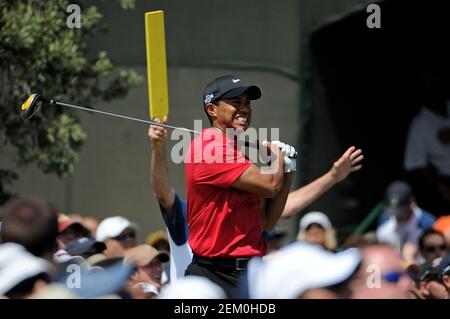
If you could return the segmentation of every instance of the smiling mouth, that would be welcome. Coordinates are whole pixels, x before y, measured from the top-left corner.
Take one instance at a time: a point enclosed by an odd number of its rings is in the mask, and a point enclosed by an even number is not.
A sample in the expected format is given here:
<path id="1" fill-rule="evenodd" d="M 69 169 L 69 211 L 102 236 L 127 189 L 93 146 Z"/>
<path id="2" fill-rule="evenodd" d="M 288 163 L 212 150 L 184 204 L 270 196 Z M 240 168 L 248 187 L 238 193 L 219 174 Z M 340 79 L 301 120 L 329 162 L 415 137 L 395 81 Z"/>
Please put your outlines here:
<path id="1" fill-rule="evenodd" d="M 249 119 L 248 115 L 240 113 L 239 113 L 235 116 L 235 120 L 236 120 L 242 124 L 245 125 L 248 123 Z"/>

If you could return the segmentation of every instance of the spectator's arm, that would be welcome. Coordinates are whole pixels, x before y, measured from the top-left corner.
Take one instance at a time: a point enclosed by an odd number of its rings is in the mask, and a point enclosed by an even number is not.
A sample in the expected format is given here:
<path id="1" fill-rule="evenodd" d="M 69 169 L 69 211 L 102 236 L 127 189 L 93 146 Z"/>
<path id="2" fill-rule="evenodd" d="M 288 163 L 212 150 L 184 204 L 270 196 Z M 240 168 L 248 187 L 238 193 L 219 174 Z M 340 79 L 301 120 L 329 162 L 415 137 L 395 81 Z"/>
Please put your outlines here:
<path id="1" fill-rule="evenodd" d="M 346 178 L 351 173 L 358 170 L 363 166 L 359 163 L 362 161 L 363 157 L 361 149 L 357 149 L 353 146 L 344 152 L 344 154 L 336 161 L 328 172 L 307 185 L 289 193 L 286 204 L 281 216 L 283 218 L 290 218 L 301 211 L 326 192 L 333 186 Z"/>
<path id="2" fill-rule="evenodd" d="M 418 250 L 418 246 L 410 242 L 408 242 L 403 245 L 401 253 L 403 261 L 408 265 L 414 264 L 417 256 Z"/>

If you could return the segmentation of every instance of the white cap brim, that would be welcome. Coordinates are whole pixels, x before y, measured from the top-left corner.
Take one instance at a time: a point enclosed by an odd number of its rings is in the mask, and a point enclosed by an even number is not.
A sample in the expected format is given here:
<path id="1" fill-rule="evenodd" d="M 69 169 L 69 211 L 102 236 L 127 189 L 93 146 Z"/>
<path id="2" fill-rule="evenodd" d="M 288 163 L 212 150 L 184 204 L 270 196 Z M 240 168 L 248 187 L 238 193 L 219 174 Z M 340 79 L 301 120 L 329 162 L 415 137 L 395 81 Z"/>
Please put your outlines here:
<path id="1" fill-rule="evenodd" d="M 301 242 L 298 242 L 287 246 L 272 256 L 268 256 L 264 259 L 260 258 L 254 258 L 249 262 L 248 271 L 248 277 L 249 297 L 255 299 L 278 298 L 287 299 L 296 298 L 300 296 L 310 289 L 327 287 L 341 283 L 350 278 L 354 273 L 360 264 L 361 258 L 359 251 L 354 248 L 338 253 L 329 252 L 315 245 Z"/>
<path id="2" fill-rule="evenodd" d="M 110 217 L 103 220 L 99 225 L 96 232 L 96 240 L 100 242 L 104 242 L 107 238 L 113 238 L 118 236 L 128 227 L 132 228 L 137 231 L 137 225 L 131 222 L 127 219 L 123 217 L 119 216 L 113 216 L 115 217 Z"/>

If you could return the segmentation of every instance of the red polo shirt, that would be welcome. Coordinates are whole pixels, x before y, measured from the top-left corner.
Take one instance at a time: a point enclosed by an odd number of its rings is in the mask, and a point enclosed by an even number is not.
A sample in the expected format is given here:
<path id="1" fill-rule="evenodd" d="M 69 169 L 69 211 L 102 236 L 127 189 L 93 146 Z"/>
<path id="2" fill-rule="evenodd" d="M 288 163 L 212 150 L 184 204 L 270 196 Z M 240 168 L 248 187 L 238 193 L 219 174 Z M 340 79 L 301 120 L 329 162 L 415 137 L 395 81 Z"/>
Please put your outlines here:
<path id="1" fill-rule="evenodd" d="M 267 242 L 260 236 L 263 228 L 260 212 L 261 198 L 248 192 L 236 189 L 231 186 L 235 181 L 252 163 L 235 146 L 232 140 L 216 129 L 210 128 L 202 131 L 200 136 L 194 139 L 190 146 L 187 154 L 185 167 L 187 187 L 187 205 L 189 236 L 189 243 L 194 254 L 205 257 L 228 257 L 232 258 L 265 255 L 267 248 Z"/>

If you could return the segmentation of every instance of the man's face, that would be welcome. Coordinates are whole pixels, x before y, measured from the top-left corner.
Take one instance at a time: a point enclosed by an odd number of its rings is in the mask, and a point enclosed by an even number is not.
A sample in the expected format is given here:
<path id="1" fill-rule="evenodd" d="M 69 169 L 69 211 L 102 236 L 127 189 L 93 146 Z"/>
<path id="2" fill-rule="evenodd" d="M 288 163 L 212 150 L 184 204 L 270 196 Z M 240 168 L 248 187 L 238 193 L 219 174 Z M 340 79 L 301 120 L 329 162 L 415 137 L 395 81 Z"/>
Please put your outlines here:
<path id="1" fill-rule="evenodd" d="M 108 257 L 116 257 L 120 256 L 120 257 L 124 256 L 125 252 L 125 250 L 118 240 L 107 238 L 104 242 L 106 246 L 106 248 L 103 252 L 104 255 Z"/>
<path id="2" fill-rule="evenodd" d="M 161 281 L 162 277 L 162 271 L 163 273 L 162 265 L 161 261 L 157 258 L 154 258 L 150 263 L 145 266 L 141 267 L 138 267 L 138 277 L 135 278 L 136 281 L 146 283 L 152 284 L 158 288 L 160 288 L 162 285 Z"/>
<path id="3" fill-rule="evenodd" d="M 250 124 L 252 112 L 249 99 L 246 93 L 245 93 L 235 98 L 227 99 L 223 99 L 219 101 L 215 107 L 216 119 L 216 125 L 223 130 L 230 128 L 246 130 Z"/>
<path id="4" fill-rule="evenodd" d="M 403 206 L 400 210 L 396 215 L 396 218 L 398 222 L 402 223 L 407 222 L 410 218 L 413 212 L 412 211 L 410 204 L 406 204 L 408 205 Z"/>
<path id="5" fill-rule="evenodd" d="M 388 246 L 381 246 L 368 247 L 363 249 L 363 261 L 358 276 L 351 282 L 352 294 L 352 298 L 359 299 L 405 299 L 409 297 L 409 290 L 413 284 L 412 280 L 408 276 L 401 268 L 401 261 L 398 255 L 394 249 Z"/>
<path id="6" fill-rule="evenodd" d="M 314 244 L 323 245 L 325 244 L 326 232 L 324 228 L 320 225 L 316 223 L 314 223 L 309 226 L 308 227 L 305 232 L 305 240 Z"/>
<path id="7" fill-rule="evenodd" d="M 443 257 L 447 254 L 447 249 L 445 241 L 443 237 L 437 234 L 430 234 L 424 238 L 424 245 L 422 250 L 421 251 L 422 256 L 425 258 L 427 262 L 430 262 L 437 258 Z"/>
<path id="8" fill-rule="evenodd" d="M 122 233 L 115 237 L 113 239 L 119 242 L 121 246 L 125 249 L 129 249 L 135 247 L 137 244 L 136 238 L 136 234 L 135 230 L 129 227 L 126 227 L 122 232 Z"/>
<path id="9" fill-rule="evenodd" d="M 123 256 L 126 250 L 135 247 L 137 244 L 135 231 L 131 228 L 128 227 L 119 235 L 113 238 L 108 238 L 110 239 L 105 240 L 106 250 L 102 253 L 107 256 L 112 257 L 119 256 Z"/>

